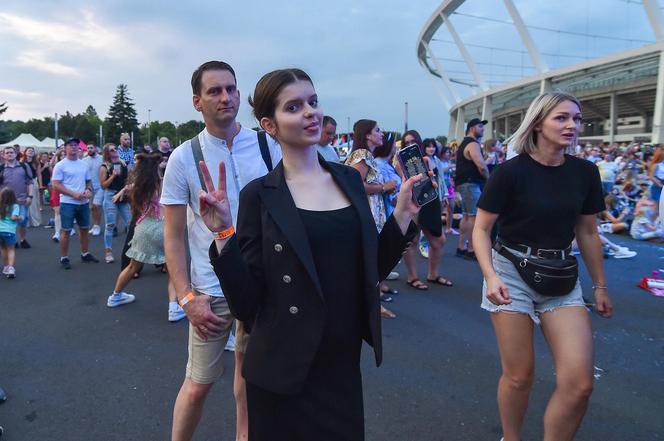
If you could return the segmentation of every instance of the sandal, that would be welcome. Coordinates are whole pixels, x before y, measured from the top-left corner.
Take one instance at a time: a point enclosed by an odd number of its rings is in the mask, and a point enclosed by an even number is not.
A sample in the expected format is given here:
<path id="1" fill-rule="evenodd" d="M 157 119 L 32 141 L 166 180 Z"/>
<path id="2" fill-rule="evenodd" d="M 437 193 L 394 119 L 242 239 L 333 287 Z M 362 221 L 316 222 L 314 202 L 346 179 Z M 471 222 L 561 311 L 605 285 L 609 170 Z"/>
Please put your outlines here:
<path id="1" fill-rule="evenodd" d="M 396 318 L 396 314 L 395 314 L 391 311 L 389 309 L 385 308 L 381 305 L 381 307 L 380 314 L 382 318 L 392 319 Z"/>
<path id="2" fill-rule="evenodd" d="M 409 285 L 414 288 L 418 290 L 428 290 L 428 286 L 426 285 L 417 278 L 414 279 L 406 282 Z"/>
<path id="3" fill-rule="evenodd" d="M 437 276 L 435 279 L 431 279 L 427 278 L 427 282 L 432 283 L 434 283 L 445 286 L 453 286 L 453 285 L 452 281 L 441 276 Z"/>

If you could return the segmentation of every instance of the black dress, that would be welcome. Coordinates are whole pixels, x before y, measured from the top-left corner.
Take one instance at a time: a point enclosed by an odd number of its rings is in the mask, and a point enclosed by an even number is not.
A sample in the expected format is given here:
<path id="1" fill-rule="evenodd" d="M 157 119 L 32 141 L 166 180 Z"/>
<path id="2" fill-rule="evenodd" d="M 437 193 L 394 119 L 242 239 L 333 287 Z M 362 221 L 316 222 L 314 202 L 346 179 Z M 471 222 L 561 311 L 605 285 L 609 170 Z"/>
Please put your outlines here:
<path id="1" fill-rule="evenodd" d="M 322 340 L 311 367 L 303 391 L 294 395 L 276 394 L 246 382 L 249 414 L 249 440 L 254 441 L 364 441 L 364 422 L 360 356 L 362 341 L 363 296 L 362 292 L 363 269 L 362 247 L 357 245 L 362 242 L 359 218 L 354 208 L 350 206 L 345 208 L 331 211 L 313 211 L 298 209 L 308 237 L 317 272 L 321 283 L 326 309 L 326 322 Z"/>

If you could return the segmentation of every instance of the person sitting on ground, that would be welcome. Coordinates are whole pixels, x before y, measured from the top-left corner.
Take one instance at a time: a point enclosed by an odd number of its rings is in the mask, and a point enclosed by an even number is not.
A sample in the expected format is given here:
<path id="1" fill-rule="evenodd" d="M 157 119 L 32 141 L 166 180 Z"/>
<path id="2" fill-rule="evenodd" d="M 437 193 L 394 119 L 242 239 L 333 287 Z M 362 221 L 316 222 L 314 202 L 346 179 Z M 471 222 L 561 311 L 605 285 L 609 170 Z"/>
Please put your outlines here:
<path id="1" fill-rule="evenodd" d="M 618 233 L 629 230 L 633 216 L 631 210 L 627 204 L 620 202 L 620 201 L 613 192 L 605 197 L 606 210 L 599 214 L 598 216 L 600 220 L 600 231 L 606 233 Z"/>
<path id="2" fill-rule="evenodd" d="M 647 240 L 659 243 L 664 241 L 664 229 L 658 225 L 655 203 L 646 198 L 642 198 L 637 204 L 635 210 L 635 217 L 630 229 L 630 235 L 637 240 Z"/>

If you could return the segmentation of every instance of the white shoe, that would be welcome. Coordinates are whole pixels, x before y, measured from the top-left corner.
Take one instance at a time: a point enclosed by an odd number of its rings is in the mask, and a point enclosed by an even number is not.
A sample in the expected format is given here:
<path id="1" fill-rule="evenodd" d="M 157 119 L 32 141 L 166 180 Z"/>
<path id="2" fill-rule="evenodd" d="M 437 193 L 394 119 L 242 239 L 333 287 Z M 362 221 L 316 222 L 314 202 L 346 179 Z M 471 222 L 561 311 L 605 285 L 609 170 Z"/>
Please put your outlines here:
<path id="1" fill-rule="evenodd" d="M 399 278 L 399 273 L 397 272 L 391 271 L 393 272 L 390 272 L 386 279 L 387 280 L 395 280 Z"/>
<path id="2" fill-rule="evenodd" d="M 6 272 L 4 272 L 6 276 L 8 279 L 12 279 L 15 278 L 15 270 L 13 266 L 7 266 L 6 268 Z"/>
<path id="3" fill-rule="evenodd" d="M 225 348 L 226 351 L 229 351 L 234 352 L 235 350 L 235 335 L 231 332 L 227 341 Z"/>
<path id="4" fill-rule="evenodd" d="M 99 236 L 101 231 L 99 225 L 93 225 L 92 230 L 91 228 L 90 234 L 93 236 Z"/>
<path id="5" fill-rule="evenodd" d="M 52 237 L 52 241 L 58 243 L 59 243 L 60 239 L 60 235 L 58 234 L 54 234 Z"/>
<path id="6" fill-rule="evenodd" d="M 630 258 L 636 256 L 637 254 L 636 252 L 624 247 L 620 247 L 620 249 L 614 251 L 613 256 L 614 258 L 619 259 Z"/>
<path id="7" fill-rule="evenodd" d="M 114 262 L 114 258 L 112 252 L 108 251 L 106 252 L 105 253 L 105 263 L 109 264 Z"/>
<path id="8" fill-rule="evenodd" d="M 185 318 L 186 314 L 184 310 L 175 302 L 171 302 L 169 305 L 168 318 L 169 322 L 177 322 Z"/>
<path id="9" fill-rule="evenodd" d="M 107 306 L 113 308 L 124 304 L 131 303 L 135 301 L 135 296 L 124 292 L 119 293 L 110 295 L 107 301 Z"/>
<path id="10" fill-rule="evenodd" d="M 7 273 L 8 266 L 3 266 L 2 274 L 4 275 L 8 274 Z"/>

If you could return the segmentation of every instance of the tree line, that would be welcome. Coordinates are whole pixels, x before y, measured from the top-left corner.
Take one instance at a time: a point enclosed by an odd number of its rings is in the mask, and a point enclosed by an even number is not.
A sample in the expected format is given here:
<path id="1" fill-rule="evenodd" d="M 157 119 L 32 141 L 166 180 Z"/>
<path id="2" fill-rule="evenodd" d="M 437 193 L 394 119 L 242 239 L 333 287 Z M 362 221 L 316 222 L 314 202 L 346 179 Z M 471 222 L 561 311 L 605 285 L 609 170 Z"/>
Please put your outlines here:
<path id="1" fill-rule="evenodd" d="M 63 139 L 73 137 L 81 139 L 86 142 L 99 145 L 108 142 L 118 143 L 121 132 L 134 133 L 134 146 L 141 146 L 147 143 L 154 145 L 159 137 L 165 136 L 175 145 L 198 134 L 204 127 L 204 122 L 193 120 L 182 123 L 175 123 L 168 121 L 151 121 L 149 125 L 145 123 L 139 126 L 133 101 L 129 96 L 128 87 L 124 84 L 119 84 L 106 118 L 102 119 L 93 106 L 89 105 L 83 113 L 73 114 L 68 111 L 58 117 L 58 138 Z M 40 119 L 34 118 L 27 121 L 11 120 L 0 120 L 0 144 L 7 143 L 22 133 L 29 133 L 40 139 L 47 137 L 54 137 L 54 117 L 48 116 Z M 12 104 L 3 102 L 0 106 L 0 115 L 10 108 Z M 99 129 L 102 125 L 103 140 L 99 140 Z"/>

